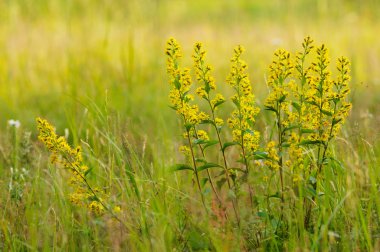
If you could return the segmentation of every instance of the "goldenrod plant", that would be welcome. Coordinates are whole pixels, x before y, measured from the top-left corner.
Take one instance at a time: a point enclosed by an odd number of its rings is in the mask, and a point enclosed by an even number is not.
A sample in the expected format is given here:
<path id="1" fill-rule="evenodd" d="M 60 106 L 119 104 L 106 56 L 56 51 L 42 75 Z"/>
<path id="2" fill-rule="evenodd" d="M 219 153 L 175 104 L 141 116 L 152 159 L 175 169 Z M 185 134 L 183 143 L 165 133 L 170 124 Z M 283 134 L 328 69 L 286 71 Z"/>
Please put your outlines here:
<path id="1" fill-rule="evenodd" d="M 71 202 L 76 205 L 86 207 L 91 212 L 98 216 L 103 215 L 106 211 L 110 214 L 122 224 L 124 224 L 122 220 L 117 216 L 117 212 L 120 212 L 120 207 L 115 205 L 112 209 L 108 202 L 109 194 L 100 188 L 92 186 L 86 177 L 91 170 L 88 166 L 84 164 L 83 160 L 81 147 L 72 148 L 67 142 L 65 138 L 56 134 L 53 126 L 46 120 L 41 118 L 37 118 L 37 127 L 39 131 L 39 139 L 51 153 L 50 159 L 52 164 L 62 167 L 70 172 L 71 176 L 69 182 L 73 189 L 73 191 L 69 196 Z"/>
<path id="2" fill-rule="evenodd" d="M 210 140 L 207 134 L 205 131 L 196 130 L 196 126 L 198 125 L 204 120 L 208 119 L 208 116 L 203 112 L 199 111 L 199 106 L 190 103 L 195 98 L 189 94 L 192 82 L 189 68 L 181 68 L 179 64 L 179 59 L 182 57 L 179 45 L 174 38 L 168 40 L 166 51 L 167 56 L 167 70 L 170 80 L 171 89 L 169 95 L 172 107 L 181 117 L 185 131 L 183 135 L 187 143 L 179 148 L 181 152 L 183 152 L 188 161 L 192 164 L 192 167 L 186 164 L 177 166 L 176 169 L 180 170 L 183 169 L 189 169 L 193 171 L 195 176 L 196 182 L 204 207 L 206 208 L 205 201 L 201 186 L 199 175 L 199 164 L 198 166 L 194 145 L 198 144 L 201 142 Z M 193 142 L 194 138 L 198 142 Z"/>
<path id="3" fill-rule="evenodd" d="M 234 53 L 231 62 L 231 67 L 230 72 L 227 78 L 227 82 L 233 89 L 235 93 L 231 99 L 235 107 L 235 108 L 228 119 L 228 125 L 232 132 L 232 142 L 226 143 L 222 150 L 223 152 L 228 146 L 237 145 L 240 147 L 240 157 L 239 161 L 246 167 L 242 171 L 244 175 L 242 181 L 235 179 L 235 188 L 237 183 L 245 182 L 250 176 L 250 164 L 259 147 L 260 133 L 254 129 L 255 123 L 255 118 L 259 112 L 259 108 L 255 106 L 255 102 L 248 74 L 248 67 L 245 61 L 241 58 L 244 48 L 239 45 L 234 49 Z M 252 209 L 254 207 L 253 200 L 253 193 L 251 185 L 248 183 L 249 195 Z M 238 189 L 234 191 L 238 193 Z"/>
<path id="4" fill-rule="evenodd" d="M 180 57 L 179 44 L 173 39 L 169 39 L 167 46 L 168 63 L 167 67 L 171 86 L 170 97 L 172 106 L 182 118 L 187 141 L 187 145 L 180 148 L 192 165 L 176 165 L 177 170 L 191 169 L 194 173 L 204 206 L 208 204 L 203 196 L 201 183 L 202 177 L 201 170 L 215 168 L 223 168 L 224 179 L 228 186 L 228 192 L 221 189 L 218 193 L 213 186 L 213 173 L 208 172 L 208 178 L 220 203 L 226 205 L 224 194 L 232 197 L 232 207 L 236 217 L 236 224 L 240 226 L 241 216 L 239 208 L 249 201 L 251 211 L 265 217 L 267 225 L 277 223 L 272 231 L 278 235 L 286 230 L 291 220 L 283 215 L 285 206 L 292 208 L 297 205 L 304 206 L 303 221 L 304 228 L 309 228 L 313 205 L 318 206 L 319 185 L 323 180 L 323 167 L 333 159 L 329 157 L 330 143 L 337 135 L 351 108 L 351 104 L 346 100 L 349 93 L 349 63 L 346 57 L 338 58 L 337 69 L 338 75 L 336 79 L 331 78 L 327 49 L 325 45 L 315 48 L 314 41 L 307 36 L 302 43 L 302 50 L 294 55 L 283 49 L 277 50 L 269 67 L 269 73 L 266 84 L 269 88 L 269 93 L 264 103 L 264 111 L 273 112 L 273 125 L 269 125 L 271 133 L 267 139 L 262 139 L 260 131 L 256 127 L 255 122 L 260 109 L 256 104 L 249 78 L 247 65 L 241 57 L 244 50 L 242 46 L 236 46 L 231 62 L 231 69 L 226 82 L 233 88 L 234 94 L 231 99 L 234 109 L 227 121 L 232 137 L 231 141 L 222 141 L 226 136 L 222 134 L 223 120 L 218 117 L 226 102 L 224 96 L 218 92 L 215 80 L 211 74 L 212 67 L 205 60 L 206 52 L 200 42 L 194 45 L 194 73 L 199 86 L 193 91 L 190 69 L 180 68 L 177 61 Z M 208 114 L 200 112 L 192 91 L 205 101 L 209 109 Z M 213 163 L 209 162 L 207 152 L 217 145 L 223 161 L 214 158 Z M 259 201 L 260 195 L 255 194 L 255 189 L 261 188 L 263 182 L 267 184 L 266 200 Z M 266 169 L 264 179 L 252 179 L 250 173 L 252 169 L 257 170 Z M 238 159 L 232 160 L 227 159 L 226 151 L 235 147 L 239 149 Z M 242 186 L 246 186 L 250 198 L 241 198 L 239 194 Z M 213 133 L 200 129 L 201 124 L 212 124 Z M 281 210 L 277 216 L 269 211 L 277 207 Z M 241 163 L 243 168 L 232 168 L 229 164 Z M 198 156 L 195 145 L 200 145 L 201 157 Z M 279 198 L 282 203 L 276 204 L 272 199 Z M 216 140 L 210 139 L 215 134 Z M 200 161 L 203 165 L 197 165 Z"/>
<path id="5" fill-rule="evenodd" d="M 194 47 L 193 59 L 196 78 L 200 85 L 196 90 L 197 95 L 206 101 L 209 108 L 210 115 L 210 119 L 203 121 L 203 123 L 212 125 L 217 137 L 217 140 L 206 141 L 201 144 L 200 145 L 204 159 L 205 157 L 205 149 L 214 145 L 218 145 L 222 154 L 224 173 L 224 177 L 222 181 L 225 181 L 228 186 L 229 190 L 233 190 L 235 186 L 232 179 L 227 161 L 225 150 L 226 146 L 221 137 L 221 132 L 224 124 L 224 120 L 217 116 L 217 110 L 226 100 L 222 94 L 216 92 L 216 84 L 214 79 L 211 74 L 212 68 L 205 60 L 206 51 L 205 51 L 201 42 L 197 42 Z M 235 196 L 232 200 L 232 205 L 236 219 L 239 223 L 239 218 L 237 202 L 237 198 Z M 204 162 L 207 166 L 207 168 L 219 167 L 219 165 L 214 165 L 204 160 Z M 216 194 L 219 202 L 221 203 L 220 195 Z M 212 181 L 209 170 L 207 169 L 210 181 Z"/>

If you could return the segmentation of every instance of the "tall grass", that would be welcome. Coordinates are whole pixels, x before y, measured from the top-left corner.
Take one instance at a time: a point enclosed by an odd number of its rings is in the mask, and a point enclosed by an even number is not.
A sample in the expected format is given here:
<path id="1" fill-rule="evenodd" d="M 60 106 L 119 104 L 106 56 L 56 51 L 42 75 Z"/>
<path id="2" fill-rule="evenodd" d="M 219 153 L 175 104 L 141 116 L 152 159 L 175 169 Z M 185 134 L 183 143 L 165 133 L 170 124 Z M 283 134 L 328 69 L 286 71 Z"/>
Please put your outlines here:
<path id="1" fill-rule="evenodd" d="M 379 198 L 380 156 L 378 126 L 379 112 L 380 50 L 377 35 L 379 28 L 377 1 L 291 1 L 286 5 L 281 1 L 252 2 L 248 1 L 195 1 L 184 2 L 162 1 L 42 1 L 32 2 L 18 0 L 0 2 L 0 188 L 2 192 L 0 199 L 0 251 L 36 250 L 103 251 L 107 250 L 158 251 L 206 250 L 231 251 L 259 247 L 264 250 L 379 250 L 380 202 Z M 258 244 L 259 238 L 254 233 L 273 234 L 266 226 L 259 226 L 258 218 L 269 218 L 260 212 L 246 224 L 246 229 L 239 229 L 205 215 L 198 193 L 193 190 L 192 174 L 174 173 L 169 168 L 182 157 L 177 151 L 180 145 L 181 133 L 175 113 L 169 108 L 167 79 L 163 51 L 167 37 L 174 36 L 183 43 L 184 55 L 190 55 L 193 43 L 201 39 L 209 49 L 208 60 L 215 65 L 214 74 L 220 91 L 228 97 L 232 95 L 231 89 L 224 83 L 229 66 L 226 62 L 234 45 L 243 43 L 247 49 L 245 57 L 250 70 L 251 81 L 254 85 L 258 106 L 262 107 L 268 92 L 265 86 L 266 74 L 274 50 L 282 46 L 295 53 L 299 43 L 307 34 L 327 44 L 333 58 L 346 54 L 352 63 L 352 94 L 353 109 L 340 135 L 333 144 L 334 154 L 339 159 L 326 167 L 318 218 L 312 230 L 289 229 L 285 240 L 271 234 Z M 45 117 L 56 126 L 58 135 L 66 136 L 70 146 L 82 146 L 84 162 L 93 170 L 88 174 L 90 182 L 109 192 L 112 201 L 121 204 L 121 218 L 128 228 L 119 225 L 110 215 L 98 217 L 70 203 L 67 196 L 72 190 L 67 186 L 68 172 L 50 164 L 48 151 L 37 141 L 36 116 Z M 257 126 L 266 138 L 270 133 L 271 118 L 266 114 L 258 114 Z M 300 202 L 293 212 L 284 209 L 285 217 L 299 224 L 303 207 Z M 9 119 L 19 120 L 22 125 L 17 128 L 7 123 Z M 189 58 L 184 60 L 184 65 L 193 65 Z M 208 201 L 212 194 L 211 190 L 205 196 Z M 231 112 L 232 107 L 226 107 L 226 114 Z M 242 242 L 244 235 L 248 243 Z"/>

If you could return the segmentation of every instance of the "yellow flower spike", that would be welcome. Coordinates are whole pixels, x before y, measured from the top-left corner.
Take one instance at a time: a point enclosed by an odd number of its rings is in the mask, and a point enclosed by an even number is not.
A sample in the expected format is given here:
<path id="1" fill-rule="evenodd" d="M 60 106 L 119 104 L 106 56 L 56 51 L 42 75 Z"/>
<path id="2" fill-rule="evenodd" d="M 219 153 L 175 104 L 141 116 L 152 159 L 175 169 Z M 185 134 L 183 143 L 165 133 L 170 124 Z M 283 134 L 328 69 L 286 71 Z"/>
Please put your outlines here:
<path id="1" fill-rule="evenodd" d="M 219 118 L 215 118 L 215 122 L 217 126 L 222 126 L 224 123 L 223 119 Z"/>
<path id="2" fill-rule="evenodd" d="M 85 176 L 88 168 L 83 162 L 81 147 L 71 148 L 64 137 L 57 135 L 53 126 L 45 119 L 37 118 L 37 127 L 39 131 L 39 135 L 38 137 L 45 145 L 51 153 L 51 159 L 52 163 L 61 165 L 72 173 L 68 183 L 74 188 L 74 192 L 69 195 L 69 199 L 73 204 L 80 205 L 87 205 L 90 210 L 98 215 L 103 214 L 106 210 L 114 215 L 107 207 L 106 209 L 105 201 L 109 196 L 102 191 L 94 187 L 91 187 Z M 99 200 L 95 201 L 94 202 L 94 198 Z M 119 218 L 118 220 L 123 223 Z"/>
<path id="3" fill-rule="evenodd" d="M 241 46 L 237 46 L 234 50 L 234 54 L 231 60 L 231 69 L 226 81 L 234 88 L 236 94 L 231 98 L 236 107 L 236 109 L 232 112 L 231 116 L 227 121 L 228 125 L 232 130 L 233 141 L 239 143 L 242 148 L 242 157 L 245 159 L 255 151 L 257 150 L 260 137 L 259 133 L 252 128 L 255 122 L 255 118 L 259 112 L 259 108 L 254 105 L 254 97 L 248 75 L 246 72 L 248 68 L 246 63 L 241 58 L 244 48 Z M 248 162 L 245 162 L 245 164 L 248 170 Z"/>
<path id="4" fill-rule="evenodd" d="M 273 141 L 271 141 L 267 143 L 266 149 L 265 149 L 268 154 L 268 159 L 264 162 L 267 167 L 275 171 L 277 171 L 279 168 L 279 163 L 278 165 L 279 158 L 276 148 L 276 143 Z"/>
<path id="5" fill-rule="evenodd" d="M 88 209 L 95 214 L 99 216 L 103 214 L 105 210 L 103 206 L 100 202 L 96 201 L 91 201 L 88 205 Z"/>
<path id="6" fill-rule="evenodd" d="M 209 139 L 209 137 L 206 131 L 202 130 L 197 130 L 197 138 L 204 141 L 208 141 Z"/>

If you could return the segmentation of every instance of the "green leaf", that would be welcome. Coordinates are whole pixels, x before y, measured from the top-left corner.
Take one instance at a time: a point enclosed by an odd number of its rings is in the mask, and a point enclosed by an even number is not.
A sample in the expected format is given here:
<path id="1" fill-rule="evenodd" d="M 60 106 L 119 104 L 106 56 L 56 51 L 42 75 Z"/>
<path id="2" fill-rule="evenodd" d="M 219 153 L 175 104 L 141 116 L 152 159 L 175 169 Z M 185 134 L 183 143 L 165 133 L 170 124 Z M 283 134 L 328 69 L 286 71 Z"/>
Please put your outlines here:
<path id="1" fill-rule="evenodd" d="M 301 108 L 301 106 L 296 102 L 292 102 L 293 107 L 299 112 L 300 112 Z"/>
<path id="2" fill-rule="evenodd" d="M 342 118 L 337 118 L 339 119 L 334 118 L 332 122 L 332 125 L 335 125 L 341 121 L 342 121 Z"/>
<path id="3" fill-rule="evenodd" d="M 284 132 L 290 130 L 297 128 L 299 128 L 299 125 L 291 125 L 287 127 L 283 130 Z"/>
<path id="4" fill-rule="evenodd" d="M 267 106 L 265 106 L 265 110 L 272 111 L 276 113 L 277 113 L 277 110 L 275 108 Z"/>
<path id="5" fill-rule="evenodd" d="M 319 144 L 323 142 L 319 140 L 318 140 L 302 140 L 299 145 L 306 145 Z"/>
<path id="6" fill-rule="evenodd" d="M 285 142 L 281 144 L 281 146 L 286 148 L 291 146 L 290 145 L 290 144 L 286 142 Z"/>
<path id="7" fill-rule="evenodd" d="M 223 101 L 220 101 L 214 104 L 213 108 L 215 109 L 216 107 L 226 102 L 224 101 L 226 100 L 221 100 Z"/>
<path id="8" fill-rule="evenodd" d="M 315 189 L 309 186 L 306 188 L 308 193 L 309 193 L 314 197 L 318 196 L 317 195 L 317 193 Z"/>
<path id="9" fill-rule="evenodd" d="M 206 163 L 208 162 L 204 159 L 198 158 L 194 159 L 196 160 L 196 162 Z"/>
<path id="10" fill-rule="evenodd" d="M 223 144 L 222 151 L 223 153 L 225 150 L 225 149 L 231 146 L 237 145 L 237 143 L 235 142 L 227 142 Z"/>
<path id="11" fill-rule="evenodd" d="M 170 106 L 168 107 L 176 111 L 178 109 L 174 106 Z"/>
<path id="12" fill-rule="evenodd" d="M 322 113 L 326 115 L 331 116 L 333 115 L 330 111 L 322 110 L 321 111 Z"/>
<path id="13" fill-rule="evenodd" d="M 86 177 L 93 169 L 93 167 L 92 167 L 90 168 L 89 168 L 85 171 L 84 176 Z"/>
<path id="14" fill-rule="evenodd" d="M 186 130 L 189 131 L 190 131 L 190 130 L 193 126 L 193 124 L 187 123 L 184 125 Z"/>
<path id="15" fill-rule="evenodd" d="M 206 149 L 206 148 L 214 145 L 220 142 L 217 140 L 211 140 L 207 141 L 208 142 L 204 145 L 204 149 Z"/>
<path id="16" fill-rule="evenodd" d="M 202 120 L 200 124 L 208 124 L 215 125 L 214 121 L 210 120 Z"/>
<path id="17" fill-rule="evenodd" d="M 205 90 L 208 95 L 210 91 L 210 85 L 208 81 L 205 81 Z"/>
<path id="18" fill-rule="evenodd" d="M 268 153 L 263 151 L 258 151 L 254 152 L 254 159 L 256 160 L 267 159 L 268 157 Z"/>
<path id="19" fill-rule="evenodd" d="M 257 214 L 260 218 L 268 218 L 269 217 L 267 213 L 263 211 L 258 211 Z"/>
<path id="20" fill-rule="evenodd" d="M 202 178 L 201 183 L 201 187 L 203 188 L 208 181 L 208 178 Z"/>
<path id="21" fill-rule="evenodd" d="M 178 78 L 177 77 L 174 81 L 174 86 L 177 88 L 175 89 L 180 89 L 181 85 Z"/>
<path id="22" fill-rule="evenodd" d="M 246 133 L 250 133 L 248 134 L 254 135 L 254 131 L 250 129 L 247 129 L 243 131 Z"/>
<path id="23" fill-rule="evenodd" d="M 237 99 L 234 99 L 232 100 L 234 104 L 235 104 L 237 108 L 240 108 L 240 105 Z"/>
<path id="24" fill-rule="evenodd" d="M 196 145 L 200 144 L 204 144 L 208 142 L 209 141 L 206 141 L 202 139 L 196 139 L 192 142 Z"/>
<path id="25" fill-rule="evenodd" d="M 276 192 L 276 193 L 269 196 L 269 198 L 279 198 L 280 200 L 281 196 L 280 192 Z"/>
<path id="26" fill-rule="evenodd" d="M 306 102 L 308 103 L 315 106 L 319 107 L 319 103 L 318 105 L 315 101 L 308 101 L 310 102 Z"/>
<path id="27" fill-rule="evenodd" d="M 236 171 L 241 172 L 245 172 L 242 168 L 236 167 L 232 167 L 227 169 L 230 171 Z"/>
<path id="28" fill-rule="evenodd" d="M 281 103 L 285 101 L 286 97 L 284 94 L 278 101 L 280 102 L 278 103 Z"/>
<path id="29" fill-rule="evenodd" d="M 189 165 L 185 164 L 178 164 L 174 165 L 171 169 L 173 171 L 187 170 L 191 170 L 191 171 L 195 170 Z"/>
<path id="30" fill-rule="evenodd" d="M 207 163 L 197 168 L 197 171 L 200 171 L 205 170 L 211 168 L 216 168 L 214 167 L 219 168 L 223 168 L 223 166 L 218 165 L 220 164 L 211 163 Z"/>
<path id="31" fill-rule="evenodd" d="M 301 129 L 301 133 L 315 133 L 318 131 L 314 129 L 309 129 L 303 128 Z"/>
<path id="32" fill-rule="evenodd" d="M 217 129 L 219 133 L 220 133 L 223 126 L 217 126 Z"/>
<path id="33" fill-rule="evenodd" d="M 220 179 L 220 180 L 216 182 L 218 188 L 221 189 L 224 183 L 226 183 L 226 178 L 224 178 Z"/>

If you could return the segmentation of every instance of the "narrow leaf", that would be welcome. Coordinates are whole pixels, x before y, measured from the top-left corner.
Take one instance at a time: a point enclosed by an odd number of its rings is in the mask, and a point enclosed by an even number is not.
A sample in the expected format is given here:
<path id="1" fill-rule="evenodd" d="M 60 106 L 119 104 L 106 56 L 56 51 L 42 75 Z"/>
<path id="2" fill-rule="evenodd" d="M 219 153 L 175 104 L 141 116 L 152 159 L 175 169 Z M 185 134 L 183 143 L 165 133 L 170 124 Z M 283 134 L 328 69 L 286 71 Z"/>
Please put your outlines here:
<path id="1" fill-rule="evenodd" d="M 190 165 L 184 164 L 178 164 L 174 165 L 171 169 L 173 171 L 188 170 L 194 171 L 193 170 L 193 169 Z"/>
<path id="2" fill-rule="evenodd" d="M 265 110 L 272 111 L 276 113 L 277 113 L 277 110 L 275 108 L 267 106 L 265 106 Z"/>
<path id="3" fill-rule="evenodd" d="M 342 118 L 337 118 L 339 119 L 334 118 L 332 122 L 332 125 L 335 125 L 341 121 L 342 121 Z"/>
<path id="4" fill-rule="evenodd" d="M 319 140 L 302 140 L 299 145 L 306 145 L 315 144 L 319 144 L 323 142 Z"/>
<path id="5" fill-rule="evenodd" d="M 290 130 L 297 128 L 299 128 L 299 125 L 291 125 L 287 127 L 283 130 L 284 132 Z"/>
<path id="6" fill-rule="evenodd" d="M 302 128 L 301 131 L 301 133 L 316 133 L 317 131 L 318 130 L 310 129 Z"/>
<path id="7" fill-rule="evenodd" d="M 204 144 L 208 142 L 209 141 L 206 141 L 202 139 L 196 139 L 192 142 L 196 145 L 200 144 Z"/>
<path id="8" fill-rule="evenodd" d="M 293 107 L 299 112 L 300 112 L 301 108 L 301 106 L 296 102 L 292 102 Z"/>
<path id="9" fill-rule="evenodd" d="M 216 168 L 214 167 L 218 168 L 222 168 L 224 167 L 214 163 L 207 163 L 197 168 L 197 171 L 200 171 L 205 170 L 211 168 Z"/>
<path id="10" fill-rule="evenodd" d="M 214 109 L 218 106 L 226 102 L 224 101 L 226 100 L 221 100 L 223 101 L 220 101 L 216 103 L 215 104 L 213 107 Z"/>
<path id="11" fill-rule="evenodd" d="M 204 159 L 198 158 L 194 159 L 196 160 L 196 162 L 206 163 L 208 162 Z"/>
<path id="12" fill-rule="evenodd" d="M 226 148 L 231 147 L 229 146 L 237 145 L 237 143 L 235 142 L 227 142 L 223 144 L 222 151 L 224 152 Z"/>
<path id="13" fill-rule="evenodd" d="M 217 140 L 211 140 L 207 141 L 208 142 L 204 145 L 204 149 L 206 149 L 206 148 L 214 145 L 220 142 Z"/>
<path id="14" fill-rule="evenodd" d="M 224 178 L 220 179 L 220 180 L 216 182 L 218 188 L 221 189 L 224 183 L 226 183 L 226 178 Z"/>
<path id="15" fill-rule="evenodd" d="M 254 159 L 256 160 L 267 159 L 268 157 L 268 153 L 263 151 L 258 151 L 254 152 Z"/>
<path id="16" fill-rule="evenodd" d="M 88 169 L 87 169 L 84 174 L 84 176 L 87 176 L 93 169 L 93 167 L 92 167 Z"/>
<path id="17" fill-rule="evenodd" d="M 211 120 L 203 120 L 202 119 L 201 124 L 209 124 L 214 125 L 214 122 Z"/>
<path id="18" fill-rule="evenodd" d="M 321 111 L 322 113 L 326 115 L 331 116 L 333 115 L 330 111 L 322 110 Z"/>

